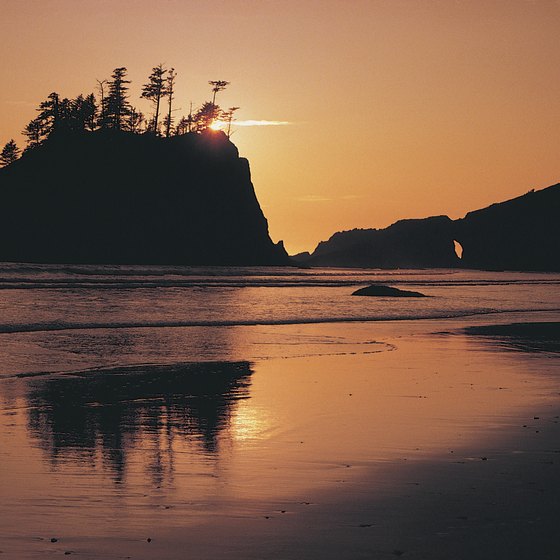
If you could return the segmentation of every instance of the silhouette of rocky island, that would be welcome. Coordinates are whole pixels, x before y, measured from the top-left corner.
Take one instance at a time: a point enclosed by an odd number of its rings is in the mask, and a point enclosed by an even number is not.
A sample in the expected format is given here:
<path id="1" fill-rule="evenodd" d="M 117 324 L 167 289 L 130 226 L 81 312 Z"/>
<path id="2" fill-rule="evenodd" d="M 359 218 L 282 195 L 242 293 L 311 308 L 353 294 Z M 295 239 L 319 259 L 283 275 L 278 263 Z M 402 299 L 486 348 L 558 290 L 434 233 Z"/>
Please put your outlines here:
<path id="1" fill-rule="evenodd" d="M 560 183 L 538 191 L 532 191 L 522 196 L 468 213 L 464 218 L 454 221 L 446 216 L 429 217 L 424 219 L 402 220 L 384 229 L 358 229 L 335 233 L 329 240 L 320 243 L 312 254 L 302 253 L 293 257 L 296 262 L 310 266 L 319 266 L 389 268 L 416 268 L 453 267 L 503 270 L 560 271 Z M 458 242 L 463 250 L 461 258 L 455 252 L 454 241 Z"/>
<path id="2" fill-rule="evenodd" d="M 63 130 L 54 130 L 46 140 L 0 171 L 0 261 L 59 263 L 243 265 L 288 265 L 289 260 L 281 242 L 275 245 L 269 237 L 267 222 L 257 200 L 251 180 L 248 160 L 239 157 L 238 151 L 223 132 L 208 129 L 201 133 L 193 132 L 164 138 L 153 134 L 137 134 L 111 129 L 102 129 L 92 132 Z"/>

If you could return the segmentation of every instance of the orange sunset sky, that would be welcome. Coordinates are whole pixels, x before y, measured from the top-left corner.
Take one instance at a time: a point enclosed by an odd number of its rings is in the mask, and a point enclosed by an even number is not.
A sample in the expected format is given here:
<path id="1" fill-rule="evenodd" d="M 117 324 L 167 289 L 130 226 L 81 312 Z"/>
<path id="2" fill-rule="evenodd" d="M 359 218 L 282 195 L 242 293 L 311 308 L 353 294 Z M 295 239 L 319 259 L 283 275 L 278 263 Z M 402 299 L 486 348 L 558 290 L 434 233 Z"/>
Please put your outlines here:
<path id="1" fill-rule="evenodd" d="M 22 146 L 21 130 L 35 115 L 35 108 L 52 90 L 70 98 L 95 91 L 97 79 L 108 78 L 115 67 L 127 66 L 131 81 L 131 102 L 146 113 L 150 106 L 138 96 L 151 68 L 161 62 L 177 69 L 177 116 L 211 98 L 208 80 L 226 79 L 232 84 L 216 98 L 221 107 L 240 106 L 238 120 L 280 121 L 287 124 L 237 127 L 232 139 L 251 164 L 253 181 L 275 241 L 283 239 L 289 252 L 310 250 L 337 230 L 359 227 L 384 227 L 401 218 L 446 214 L 456 219 L 468 211 L 560 181 L 560 2 L 553 0 L 158 0 L 0 0 L 0 50 L 2 57 L 0 100 L 0 144 L 13 137 Z"/>

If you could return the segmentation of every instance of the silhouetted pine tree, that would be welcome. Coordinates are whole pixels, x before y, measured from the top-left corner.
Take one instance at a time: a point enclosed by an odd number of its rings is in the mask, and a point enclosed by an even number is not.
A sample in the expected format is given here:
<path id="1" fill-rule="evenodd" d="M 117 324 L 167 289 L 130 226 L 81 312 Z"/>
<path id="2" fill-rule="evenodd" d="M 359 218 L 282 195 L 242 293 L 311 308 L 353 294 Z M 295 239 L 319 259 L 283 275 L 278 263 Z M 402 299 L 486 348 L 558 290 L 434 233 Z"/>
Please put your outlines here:
<path id="1" fill-rule="evenodd" d="M 190 102 L 189 111 L 189 113 L 186 119 L 187 128 L 186 132 L 192 132 L 194 129 L 194 123 L 193 106 L 192 102 Z"/>
<path id="2" fill-rule="evenodd" d="M 195 132 L 201 132 L 207 129 L 211 126 L 213 122 L 219 118 L 221 112 L 219 107 L 212 102 L 205 102 L 199 110 L 195 114 L 193 117 L 193 123 Z"/>
<path id="3" fill-rule="evenodd" d="M 155 112 L 149 120 L 145 119 L 143 114 L 131 106 L 128 100 L 128 90 L 127 67 L 115 68 L 110 80 L 97 80 L 100 97 L 99 106 L 93 93 L 86 96 L 80 95 L 74 99 L 62 98 L 54 91 L 39 105 L 37 117 L 28 123 L 22 133 L 27 137 L 27 151 L 39 145 L 55 130 L 84 131 L 95 131 L 98 127 L 140 133 L 150 131 L 156 134 L 160 133 L 160 113 L 162 98 L 167 97 L 167 113 L 163 120 L 163 127 L 166 138 L 174 133 L 178 135 L 207 130 L 217 119 L 222 119 L 227 126 L 227 135 L 230 136 L 234 112 L 240 107 L 232 107 L 223 112 L 216 103 L 216 95 L 231 83 L 222 79 L 208 82 L 212 87 L 212 102 L 206 102 L 193 114 L 191 102 L 188 117 L 183 116 L 173 131 L 173 108 L 176 74 L 175 68 L 165 69 L 162 63 L 152 69 L 148 83 L 143 86 L 141 97 L 149 100 L 154 104 Z"/>
<path id="4" fill-rule="evenodd" d="M 207 82 L 212 86 L 213 97 L 212 100 L 212 104 L 216 105 L 215 104 L 216 94 L 221 91 L 225 89 L 230 83 L 230 82 L 222 80 L 217 80 L 215 81 L 211 81 Z"/>
<path id="5" fill-rule="evenodd" d="M 9 142 L 7 142 L 0 153 L 0 163 L 3 167 L 9 165 L 18 159 L 20 155 L 20 150 L 12 138 Z"/>
<path id="6" fill-rule="evenodd" d="M 100 99 L 99 113 L 98 120 L 98 126 L 103 127 L 105 122 L 105 96 L 107 80 L 95 80 L 97 81 Z"/>
<path id="7" fill-rule="evenodd" d="M 240 109 L 240 107 L 234 106 L 236 107 L 231 107 L 226 111 L 224 111 L 222 117 L 227 124 L 226 134 L 229 139 L 231 135 L 231 126 L 234 119 L 233 116 L 236 111 Z"/>
<path id="8" fill-rule="evenodd" d="M 166 93 L 168 100 L 168 113 L 165 122 L 166 137 L 170 136 L 172 124 L 172 105 L 174 92 L 175 80 L 177 75 L 173 67 L 168 72 L 166 80 Z"/>
<path id="9" fill-rule="evenodd" d="M 148 79 L 148 83 L 143 86 L 142 92 L 141 96 L 149 100 L 154 104 L 155 110 L 153 119 L 150 121 L 152 123 L 150 130 L 156 134 L 159 132 L 158 123 L 161 99 L 167 94 L 167 81 L 165 77 L 166 70 L 163 66 L 163 64 L 160 64 L 153 68 L 151 74 Z"/>
<path id="10" fill-rule="evenodd" d="M 94 94 L 92 93 L 85 97 L 80 94 L 71 104 L 72 122 L 72 128 L 81 131 L 87 130 L 94 131 L 96 127 L 97 105 Z"/>
<path id="11" fill-rule="evenodd" d="M 170 136 L 173 129 L 172 123 L 173 119 L 170 115 L 165 115 L 164 119 L 163 120 L 163 128 L 165 131 L 165 136 L 168 137 Z"/>
<path id="12" fill-rule="evenodd" d="M 190 131 L 190 123 L 188 119 L 189 118 L 182 116 L 175 128 L 175 134 L 177 135 L 181 135 L 185 134 Z"/>
<path id="13" fill-rule="evenodd" d="M 34 148 L 42 143 L 45 138 L 45 134 L 44 134 L 41 120 L 37 117 L 29 122 L 21 133 L 27 137 L 27 146 L 24 151 L 24 153 Z"/>
<path id="14" fill-rule="evenodd" d="M 102 127 L 117 130 L 123 130 L 125 127 L 125 121 L 130 113 L 130 105 L 128 101 L 128 85 L 131 81 L 126 79 L 127 67 L 120 67 L 115 69 L 112 75 L 112 79 L 107 82 L 107 94 L 104 98 Z"/>
<path id="15" fill-rule="evenodd" d="M 140 133 L 142 129 L 142 125 L 145 121 L 143 113 L 137 111 L 135 107 L 131 107 L 130 112 L 128 118 L 126 122 L 126 130 L 135 133 Z"/>
<path id="16" fill-rule="evenodd" d="M 52 91 L 45 101 L 41 102 L 37 110 L 39 114 L 37 118 L 41 125 L 42 132 L 43 136 L 48 136 L 53 131 L 59 127 L 61 119 L 62 110 L 60 97 L 58 93 Z"/>
<path id="17" fill-rule="evenodd" d="M 74 120 L 75 118 L 73 101 L 67 98 L 62 98 L 64 99 L 59 100 L 59 113 L 58 120 L 56 124 L 53 128 L 53 130 L 57 130 L 61 129 L 68 130 L 73 130 L 78 127 Z"/>

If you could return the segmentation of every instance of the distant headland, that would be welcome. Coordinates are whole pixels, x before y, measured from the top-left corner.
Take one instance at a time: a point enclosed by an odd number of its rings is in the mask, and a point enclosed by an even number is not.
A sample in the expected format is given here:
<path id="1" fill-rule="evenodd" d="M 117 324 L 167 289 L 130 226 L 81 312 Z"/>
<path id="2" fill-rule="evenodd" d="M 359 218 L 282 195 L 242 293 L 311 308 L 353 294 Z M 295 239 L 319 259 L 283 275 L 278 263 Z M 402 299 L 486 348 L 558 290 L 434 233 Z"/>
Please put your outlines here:
<path id="1" fill-rule="evenodd" d="M 296 262 L 309 266 L 381 268 L 433 268 L 450 267 L 495 270 L 540 271 L 560 271 L 560 183 L 538 191 L 533 190 L 519 197 L 468 213 L 463 219 L 453 220 L 446 216 L 438 216 L 421 219 L 401 220 L 384 229 L 358 229 L 335 233 L 329 240 L 319 243 L 313 253 L 302 253 L 293 257 Z"/>

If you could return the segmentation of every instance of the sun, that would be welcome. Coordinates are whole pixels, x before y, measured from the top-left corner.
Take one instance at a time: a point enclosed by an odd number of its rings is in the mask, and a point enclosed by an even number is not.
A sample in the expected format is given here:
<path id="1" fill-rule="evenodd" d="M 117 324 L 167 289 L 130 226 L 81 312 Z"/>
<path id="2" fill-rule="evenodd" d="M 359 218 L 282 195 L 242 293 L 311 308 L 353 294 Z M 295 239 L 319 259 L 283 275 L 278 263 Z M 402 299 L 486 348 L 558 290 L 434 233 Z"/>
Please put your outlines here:
<path id="1" fill-rule="evenodd" d="M 218 120 L 214 120 L 210 125 L 209 128 L 215 131 L 222 130 L 224 129 L 226 123 L 225 123 L 222 121 Z"/>

